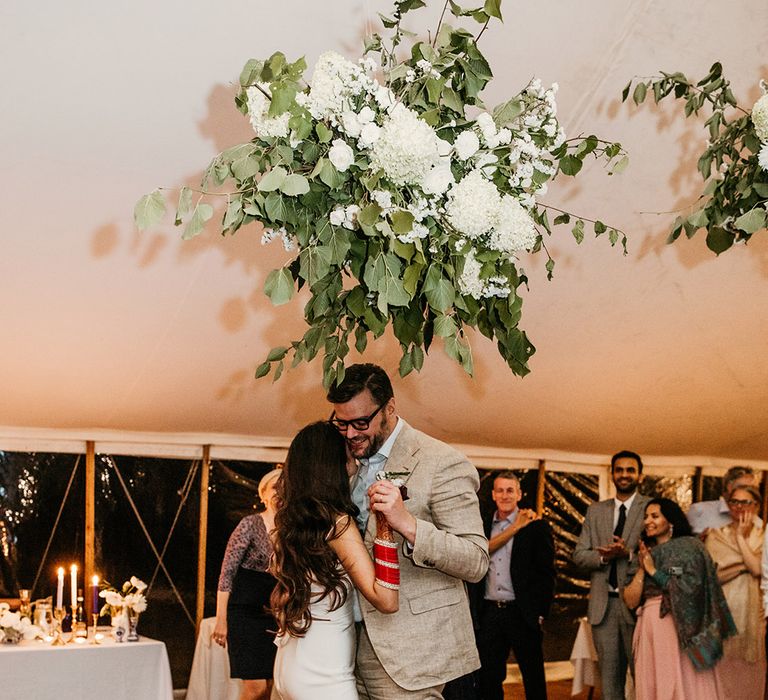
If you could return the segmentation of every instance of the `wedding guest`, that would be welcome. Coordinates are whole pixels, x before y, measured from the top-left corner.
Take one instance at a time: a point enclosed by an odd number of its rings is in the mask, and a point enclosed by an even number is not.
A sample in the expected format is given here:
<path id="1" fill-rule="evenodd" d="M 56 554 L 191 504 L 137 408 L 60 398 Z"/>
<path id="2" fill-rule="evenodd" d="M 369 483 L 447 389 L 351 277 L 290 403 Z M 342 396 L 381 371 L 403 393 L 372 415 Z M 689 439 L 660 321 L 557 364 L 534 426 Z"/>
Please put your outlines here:
<path id="1" fill-rule="evenodd" d="M 619 586 L 626 578 L 631 553 L 636 547 L 642 528 L 644 507 L 648 499 L 637 492 L 642 473 L 643 465 L 640 456 L 627 450 L 616 453 L 611 460 L 611 475 L 616 493 L 615 497 L 589 506 L 572 558 L 577 566 L 590 572 L 590 588 L 588 615 L 597 652 L 602 685 L 603 700 L 623 700 L 628 668 L 632 668 L 632 638 L 635 620 L 620 596 Z"/>
<path id="2" fill-rule="evenodd" d="M 734 488 L 746 486 L 757 486 L 755 473 L 750 467 L 742 466 L 734 466 L 729 469 L 723 477 L 722 496 L 715 500 L 693 503 L 688 511 L 687 517 L 694 533 L 705 537 L 709 528 L 719 528 L 731 523 L 731 515 L 728 507 L 727 500 L 731 492 Z M 758 524 L 762 525 L 761 519 Z"/>
<path id="3" fill-rule="evenodd" d="M 522 495 L 519 479 L 512 471 L 502 471 L 495 476 L 491 495 L 497 509 L 484 522 L 485 533 L 489 538 L 490 567 L 484 581 L 478 586 L 474 596 L 479 612 L 477 642 L 481 663 L 479 677 L 482 700 L 504 700 L 503 683 L 506 677 L 509 652 L 513 651 L 522 676 L 526 700 L 546 700 L 547 694 L 544 666 L 542 626 L 553 600 L 555 583 L 554 545 L 549 525 L 538 517 L 535 511 L 518 508 Z"/>
<path id="4" fill-rule="evenodd" d="M 723 655 L 723 642 L 737 632 L 716 573 L 716 567 L 701 541 L 694 536 L 683 512 L 673 500 L 654 497 L 645 507 L 643 539 L 638 547 L 638 570 L 622 592 L 627 608 L 637 609 L 638 620 L 634 635 L 635 684 L 636 700 L 658 700 L 670 698 L 705 700 L 718 700 L 720 696 L 713 668 Z"/>
<path id="5" fill-rule="evenodd" d="M 331 421 L 345 438 L 348 448 L 360 466 L 351 483 L 353 501 L 360 510 L 358 524 L 369 547 L 374 538 L 375 518 L 368 518 L 370 498 L 392 527 L 401 550 L 400 562 L 402 583 L 399 612 L 386 617 L 361 601 L 362 614 L 357 655 L 358 691 L 362 699 L 387 700 L 438 698 L 446 681 L 468 674 L 480 666 L 464 582 L 479 582 L 486 573 L 489 559 L 477 498 L 479 479 L 476 468 L 453 448 L 411 427 L 398 415 L 391 383 L 384 369 L 372 364 L 358 364 L 347 367 L 342 382 L 333 382 L 326 398 L 334 405 Z M 375 481 L 379 471 L 404 481 L 409 499 L 404 501 L 400 489 L 389 480 Z"/>
<path id="6" fill-rule="evenodd" d="M 760 591 L 761 562 L 763 543 L 763 528 L 756 524 L 756 513 L 761 499 L 756 487 L 746 486 L 732 489 L 727 501 L 732 523 L 717 529 L 711 529 L 704 544 L 718 567 L 717 574 L 739 633 L 725 643 L 723 660 L 714 669 L 724 697 L 728 700 L 763 700 L 766 666 L 764 645 L 765 623 Z"/>
<path id="7" fill-rule="evenodd" d="M 230 664 L 230 677 L 243 679 L 240 700 L 266 700 L 270 697 L 276 649 L 274 643 L 275 620 L 266 610 L 276 580 L 268 570 L 273 551 L 270 534 L 274 527 L 276 485 L 283 472 L 276 468 L 262 477 L 258 486 L 259 497 L 264 505 L 263 512 L 247 516 L 242 519 L 231 535 L 225 553 L 218 585 L 215 628 L 212 634 L 213 641 L 227 648 Z"/>

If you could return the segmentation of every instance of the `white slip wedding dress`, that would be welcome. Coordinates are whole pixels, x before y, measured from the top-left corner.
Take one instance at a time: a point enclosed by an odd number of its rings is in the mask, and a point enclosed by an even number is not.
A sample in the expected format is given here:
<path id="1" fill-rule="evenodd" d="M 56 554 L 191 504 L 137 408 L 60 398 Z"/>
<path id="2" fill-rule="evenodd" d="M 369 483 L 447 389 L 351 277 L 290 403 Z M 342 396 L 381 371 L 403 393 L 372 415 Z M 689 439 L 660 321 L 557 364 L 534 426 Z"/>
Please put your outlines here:
<path id="1" fill-rule="evenodd" d="M 274 686 L 280 700 L 358 700 L 354 671 L 356 640 L 353 607 L 354 592 L 350 580 L 344 577 L 348 592 L 345 603 L 338 609 L 331 611 L 328 597 L 318 600 L 320 590 L 318 586 L 312 585 L 313 600 L 310 606 L 312 623 L 305 637 L 294 637 L 286 634 L 276 638 L 275 643 L 278 647 L 274 669 Z"/>

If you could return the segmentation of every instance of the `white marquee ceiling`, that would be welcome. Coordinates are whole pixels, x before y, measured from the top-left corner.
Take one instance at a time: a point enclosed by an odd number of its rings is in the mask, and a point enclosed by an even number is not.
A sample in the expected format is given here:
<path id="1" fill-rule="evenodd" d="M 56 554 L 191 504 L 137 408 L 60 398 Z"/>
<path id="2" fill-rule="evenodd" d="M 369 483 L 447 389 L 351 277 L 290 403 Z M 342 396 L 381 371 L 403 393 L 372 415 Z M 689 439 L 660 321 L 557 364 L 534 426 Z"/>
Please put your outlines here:
<path id="1" fill-rule="evenodd" d="M 266 274 L 285 259 L 279 246 L 263 248 L 256 228 L 222 240 L 212 229 L 188 243 L 170 223 L 139 235 L 131 223 L 133 203 L 153 187 L 196 183 L 209 159 L 226 146 L 251 137 L 247 121 L 232 107 L 233 85 L 245 60 L 281 50 L 292 58 L 305 54 L 310 65 L 327 48 L 356 57 L 364 32 L 385 2 L 290 0 L 280 3 L 238 0 L 202 3 L 138 0 L 126 4 L 43 1 L 6 4 L 0 11 L 0 59 L 3 69 L 0 195 L 0 387 L 0 423 L 6 433 L 28 428 L 213 433 L 287 438 L 308 421 L 326 415 L 318 363 L 288 372 L 278 383 L 252 377 L 268 349 L 302 333 L 300 301 L 275 310 L 261 292 Z M 740 103 L 748 108 L 759 95 L 758 78 L 768 76 L 768 5 L 762 0 L 684 2 L 680 0 L 503 2 L 505 23 L 488 29 L 480 42 L 497 76 L 485 94 L 490 105 L 509 97 L 534 76 L 559 84 L 559 115 L 569 134 L 593 133 L 622 142 L 630 153 L 630 168 L 610 179 L 597 164 L 576 181 L 551 188 L 545 202 L 609 222 L 630 234 L 630 254 L 625 257 L 601 238 L 576 244 L 564 230 L 548 246 L 557 260 L 555 280 L 546 282 L 542 259 L 525 264 L 531 280 L 522 324 L 537 347 L 528 378 L 514 377 L 486 339 L 474 341 L 476 376 L 471 380 L 435 346 L 422 373 L 395 382 L 399 409 L 412 423 L 452 443 L 607 454 L 623 447 L 654 455 L 702 455 L 727 459 L 768 460 L 768 303 L 768 234 L 715 258 L 700 237 L 665 246 L 673 211 L 693 202 L 701 183 L 694 164 L 706 134 L 699 124 L 682 120 L 682 104 L 637 108 L 619 103 L 621 90 L 631 77 L 675 69 L 700 78 L 719 59 Z M 387 338 L 370 346 L 366 359 L 397 368 L 397 345 Z M 433 28 L 440 7 L 434 0 L 410 22 Z"/>

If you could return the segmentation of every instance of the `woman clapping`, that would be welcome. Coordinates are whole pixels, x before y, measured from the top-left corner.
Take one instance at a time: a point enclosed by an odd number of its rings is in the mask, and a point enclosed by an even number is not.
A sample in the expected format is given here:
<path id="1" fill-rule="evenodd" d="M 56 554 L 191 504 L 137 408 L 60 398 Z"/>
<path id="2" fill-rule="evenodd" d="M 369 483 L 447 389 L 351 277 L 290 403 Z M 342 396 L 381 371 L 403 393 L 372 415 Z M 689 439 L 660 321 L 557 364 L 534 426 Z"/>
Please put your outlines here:
<path id="1" fill-rule="evenodd" d="M 624 600 L 630 609 L 638 608 L 638 620 L 633 640 L 636 693 L 637 700 L 716 700 L 719 696 L 713 668 L 722 655 L 723 640 L 735 634 L 736 630 L 715 572 L 715 565 L 701 542 L 691 535 L 690 526 L 681 509 L 675 502 L 665 498 L 654 498 L 646 505 L 643 540 L 639 546 L 637 572 L 623 591 Z"/>
<path id="2" fill-rule="evenodd" d="M 733 489 L 727 501 L 732 520 L 730 524 L 709 532 L 705 545 L 717 565 L 717 574 L 739 633 L 725 643 L 723 661 L 715 669 L 723 697 L 735 700 L 759 700 L 763 698 L 765 679 L 765 653 L 764 648 L 765 620 L 762 608 L 760 584 L 763 529 L 758 523 L 756 514 L 760 499 L 759 492 L 752 485 Z"/>

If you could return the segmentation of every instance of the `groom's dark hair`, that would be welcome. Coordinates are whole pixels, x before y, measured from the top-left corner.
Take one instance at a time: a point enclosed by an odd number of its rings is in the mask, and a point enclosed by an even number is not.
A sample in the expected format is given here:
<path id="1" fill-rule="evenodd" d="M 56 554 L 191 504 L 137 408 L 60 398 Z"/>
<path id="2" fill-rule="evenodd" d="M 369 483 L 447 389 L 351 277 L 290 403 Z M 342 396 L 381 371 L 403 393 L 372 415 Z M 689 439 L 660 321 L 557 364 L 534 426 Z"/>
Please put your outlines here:
<path id="1" fill-rule="evenodd" d="M 352 364 L 346 369 L 343 379 L 340 383 L 334 381 L 327 392 L 327 400 L 332 403 L 346 403 L 366 389 L 368 389 L 376 402 L 382 406 L 394 396 L 390 380 L 384 369 L 377 365 L 370 363 Z"/>

